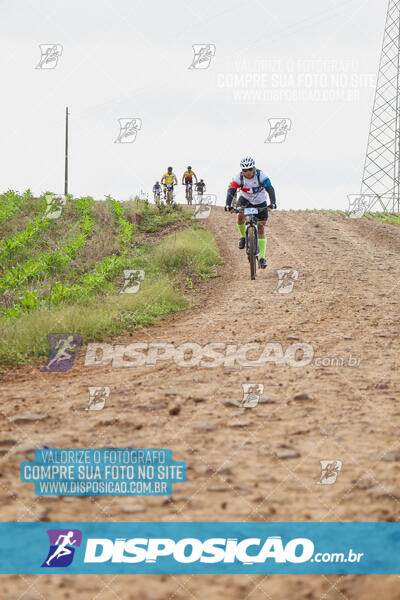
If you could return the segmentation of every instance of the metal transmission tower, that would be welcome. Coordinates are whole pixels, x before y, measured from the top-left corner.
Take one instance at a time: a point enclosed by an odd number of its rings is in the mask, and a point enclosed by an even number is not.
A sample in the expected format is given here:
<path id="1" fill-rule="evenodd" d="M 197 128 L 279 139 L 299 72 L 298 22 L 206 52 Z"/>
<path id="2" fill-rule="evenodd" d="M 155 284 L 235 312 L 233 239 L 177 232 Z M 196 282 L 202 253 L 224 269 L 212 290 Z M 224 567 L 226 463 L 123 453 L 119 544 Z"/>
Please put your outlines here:
<path id="1" fill-rule="evenodd" d="M 361 195 L 368 197 L 368 210 L 372 209 L 396 212 L 400 212 L 400 0 L 389 0 L 382 50 L 376 89 L 361 187 Z"/>

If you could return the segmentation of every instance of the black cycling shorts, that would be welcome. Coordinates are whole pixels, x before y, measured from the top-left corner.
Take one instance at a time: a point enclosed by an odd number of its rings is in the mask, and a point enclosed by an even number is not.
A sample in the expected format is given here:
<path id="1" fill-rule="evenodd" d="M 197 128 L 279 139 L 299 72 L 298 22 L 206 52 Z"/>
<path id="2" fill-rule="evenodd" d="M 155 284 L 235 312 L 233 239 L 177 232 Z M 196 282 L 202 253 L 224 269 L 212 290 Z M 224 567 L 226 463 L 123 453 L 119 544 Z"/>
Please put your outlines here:
<path id="1" fill-rule="evenodd" d="M 262 221 L 266 221 L 268 218 L 268 212 L 267 203 L 265 202 L 255 205 L 253 204 L 248 200 L 242 196 L 240 196 L 238 200 L 238 205 L 245 208 L 249 207 L 253 207 L 258 209 L 258 217 L 257 215 L 258 220 Z"/>

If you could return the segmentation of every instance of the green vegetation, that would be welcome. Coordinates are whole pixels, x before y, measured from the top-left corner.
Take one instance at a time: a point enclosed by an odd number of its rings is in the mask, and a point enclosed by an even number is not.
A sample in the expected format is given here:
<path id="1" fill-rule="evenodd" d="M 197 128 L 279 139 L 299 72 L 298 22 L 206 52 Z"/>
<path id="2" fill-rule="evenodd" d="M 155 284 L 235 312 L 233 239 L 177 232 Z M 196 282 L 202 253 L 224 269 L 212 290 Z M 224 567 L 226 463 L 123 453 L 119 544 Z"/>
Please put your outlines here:
<path id="1" fill-rule="evenodd" d="M 155 249 L 154 256 L 154 264 L 158 270 L 174 274 L 180 270 L 184 271 L 186 277 L 199 276 L 203 279 L 207 279 L 215 276 L 215 265 L 220 263 L 219 253 L 215 241 L 210 233 L 201 226 L 194 224 L 190 230 L 183 231 L 175 237 L 171 235 L 167 238 Z"/>
<path id="2" fill-rule="evenodd" d="M 75 199 L 69 196 L 60 218 L 50 225 L 46 225 L 44 198 L 32 201 L 30 210 L 34 217 L 20 233 L 13 224 L 8 240 L 22 240 L 20 246 L 10 242 L 3 253 L 0 271 L 0 365 L 20 364 L 49 354 L 47 334 L 68 331 L 80 333 L 84 343 L 96 340 L 104 340 L 116 335 L 152 324 L 169 314 L 189 306 L 189 301 L 180 291 L 187 289 L 192 290 L 198 280 L 216 276 L 216 266 L 222 263 L 213 237 L 202 225 L 190 223 L 191 215 L 180 206 L 157 206 L 136 200 L 122 204 L 108 196 L 106 201 L 95 202 L 89 197 Z M 123 269 L 139 269 L 146 272 L 137 294 L 121 293 L 124 282 Z M 180 229 L 168 235 L 170 227 L 177 223 Z M 24 256 L 25 260 L 15 262 L 15 256 Z M 155 240 L 153 231 L 161 232 Z"/>
<path id="3" fill-rule="evenodd" d="M 0 195 L 0 224 L 4 223 L 13 217 L 28 204 L 31 196 L 29 188 L 25 193 L 21 195 L 16 192 L 9 190 L 5 193 Z"/>
<path id="4" fill-rule="evenodd" d="M 398 213 L 390 213 L 374 212 L 370 212 L 365 215 L 365 219 L 366 218 L 370 220 L 400 225 L 400 214 Z"/>
<path id="5" fill-rule="evenodd" d="M 17 250 L 20 250 L 33 244 L 36 239 L 43 234 L 46 229 L 52 225 L 54 221 L 46 216 L 47 204 L 44 198 L 40 202 L 41 207 L 39 216 L 34 219 L 28 224 L 26 228 L 11 235 L 0 242 L 0 261 L 4 264 L 8 256 Z"/>
<path id="6" fill-rule="evenodd" d="M 57 247 L 48 253 L 32 259 L 24 263 L 12 267 L 0 280 L 0 294 L 3 294 L 6 290 L 19 288 L 23 284 L 37 278 L 47 272 L 55 272 L 68 263 L 77 255 L 85 243 L 94 226 L 93 213 L 93 200 L 90 198 L 80 198 L 73 202 L 80 218 L 79 225 L 79 232 L 70 236 L 65 244 L 60 248 Z"/>
<path id="7" fill-rule="evenodd" d="M 166 226 L 171 225 L 179 221 L 191 220 L 191 215 L 183 206 L 178 204 L 168 205 L 162 204 L 158 206 L 151 204 L 147 201 L 137 199 L 126 204 L 127 206 L 138 218 L 136 219 L 138 232 L 155 232 Z"/>
<path id="8" fill-rule="evenodd" d="M 80 301 L 73 304 L 63 304 L 52 308 L 42 307 L 32 313 L 25 313 L 19 319 L 0 322 L 0 365 L 7 366 L 24 363 L 35 358 L 42 358 L 48 355 L 49 349 L 47 338 L 47 333 L 79 332 L 85 344 L 91 341 L 102 341 L 134 329 L 149 326 L 171 313 L 181 310 L 189 305 L 188 301 L 174 289 L 173 284 L 167 278 L 157 277 L 143 282 L 138 294 L 107 294 L 102 297 L 96 295 L 84 306 Z"/>

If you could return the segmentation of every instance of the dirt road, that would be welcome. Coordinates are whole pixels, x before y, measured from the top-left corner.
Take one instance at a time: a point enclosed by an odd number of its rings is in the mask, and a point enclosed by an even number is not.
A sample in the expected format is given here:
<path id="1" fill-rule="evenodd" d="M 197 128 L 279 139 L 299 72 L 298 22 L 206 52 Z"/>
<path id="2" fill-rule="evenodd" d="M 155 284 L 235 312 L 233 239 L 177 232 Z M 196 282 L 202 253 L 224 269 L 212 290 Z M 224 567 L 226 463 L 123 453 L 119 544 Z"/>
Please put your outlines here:
<path id="1" fill-rule="evenodd" d="M 199 284 L 193 295 L 198 305 L 149 329 L 118 339 L 118 343 L 146 342 L 207 344 L 217 342 L 235 345 L 281 343 L 284 352 L 290 344 L 311 344 L 314 352 L 313 362 L 303 367 L 269 363 L 258 367 L 184 367 L 171 360 L 143 367 L 84 366 L 85 348 L 67 373 L 41 373 L 39 364 L 13 372 L 2 378 L 1 467 L 1 519 L 5 521 L 399 521 L 400 501 L 400 412 L 399 333 L 400 229 L 395 226 L 322 214 L 276 212 L 268 223 L 267 269 L 250 282 L 248 262 L 238 248 L 235 218 L 214 207 L 206 223 L 215 235 L 225 262 L 218 278 Z M 214 600 L 224 597 L 256 600 L 313 599 L 351 599 L 400 598 L 398 576 L 274 576 L 56 576 L 2 577 L 2 598 L 31 600 L 71 598 L 105 600 L 184 600 Z M 175 484 L 172 498 L 35 498 L 32 485 L 19 482 L 19 461 L 32 459 L 36 442 L 57 448 L 92 447 L 172 448 L 174 458 L 188 464 L 187 483 Z M 103 411 L 86 411 L 89 385 L 109 386 L 112 390 Z M 241 408 L 242 384 L 264 384 L 262 399 L 255 408 Z M 296 269 L 299 275 L 290 294 L 274 293 L 278 285 L 277 269 Z M 319 485 L 322 460 L 343 461 L 334 485 Z M 31 412 L 27 419 L 14 418 Z"/>

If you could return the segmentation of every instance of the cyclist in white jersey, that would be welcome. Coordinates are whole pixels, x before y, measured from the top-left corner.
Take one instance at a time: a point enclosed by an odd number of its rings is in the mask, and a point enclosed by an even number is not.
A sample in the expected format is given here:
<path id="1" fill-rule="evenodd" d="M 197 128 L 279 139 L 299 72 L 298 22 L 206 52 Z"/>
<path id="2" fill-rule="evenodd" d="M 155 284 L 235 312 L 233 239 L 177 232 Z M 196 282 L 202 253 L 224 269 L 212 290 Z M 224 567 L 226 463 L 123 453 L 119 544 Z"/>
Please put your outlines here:
<path id="1" fill-rule="evenodd" d="M 226 201 L 225 211 L 234 212 L 231 206 L 234 195 L 238 191 L 239 195 L 238 204 L 243 207 L 254 207 L 258 208 L 258 243 L 260 254 L 260 268 L 266 268 L 267 264 L 265 256 L 266 254 L 266 240 L 264 227 L 268 218 L 268 210 L 276 208 L 276 202 L 275 191 L 269 178 L 260 170 L 255 168 L 255 162 L 253 158 L 249 157 L 244 157 L 240 164 L 242 170 L 232 181 L 228 190 Z M 241 235 L 238 246 L 241 250 L 245 247 L 245 217 L 243 213 L 238 213 L 237 226 Z M 271 204 L 267 205 L 267 193 Z"/>

